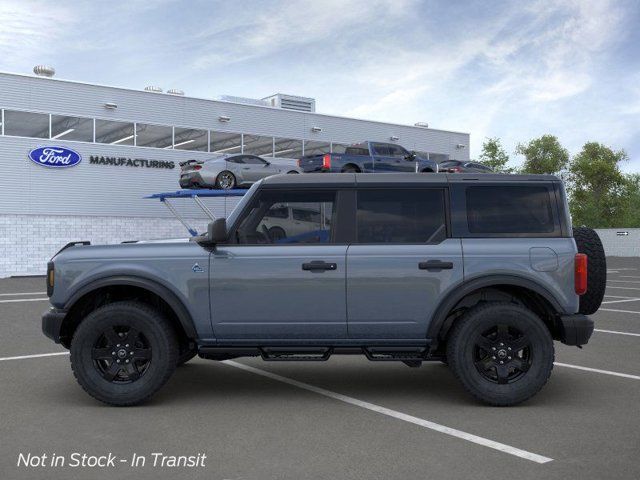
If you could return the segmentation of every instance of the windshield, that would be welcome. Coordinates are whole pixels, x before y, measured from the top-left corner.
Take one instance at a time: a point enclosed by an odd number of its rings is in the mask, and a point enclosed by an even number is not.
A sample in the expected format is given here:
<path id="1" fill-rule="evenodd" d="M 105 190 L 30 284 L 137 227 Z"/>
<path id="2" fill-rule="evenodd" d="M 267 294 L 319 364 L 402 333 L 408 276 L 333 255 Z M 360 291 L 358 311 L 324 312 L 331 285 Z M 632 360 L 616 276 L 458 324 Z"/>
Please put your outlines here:
<path id="1" fill-rule="evenodd" d="M 244 208 L 253 196 L 258 187 L 263 181 L 258 181 L 252 185 L 239 202 L 227 218 L 227 228 L 230 228 L 235 222 L 239 214 Z"/>

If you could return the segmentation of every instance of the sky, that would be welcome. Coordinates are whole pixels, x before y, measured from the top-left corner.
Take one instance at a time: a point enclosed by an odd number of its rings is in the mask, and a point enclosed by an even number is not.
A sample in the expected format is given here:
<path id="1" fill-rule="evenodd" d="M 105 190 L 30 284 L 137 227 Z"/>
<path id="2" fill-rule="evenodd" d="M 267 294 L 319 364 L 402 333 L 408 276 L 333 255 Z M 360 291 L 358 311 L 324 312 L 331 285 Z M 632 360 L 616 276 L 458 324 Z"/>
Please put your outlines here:
<path id="1" fill-rule="evenodd" d="M 485 137 L 499 137 L 516 166 L 523 160 L 513 153 L 517 144 L 549 132 L 575 155 L 586 141 L 598 141 L 630 155 L 622 170 L 640 173 L 640 0 L 419 1 L 413 0 L 332 0 L 214 1 L 129 0 L 125 2 L 0 0 L 0 71 L 29 74 L 36 63 L 54 65 L 58 78 L 139 89 L 149 85 L 182 89 L 190 96 L 209 98 L 227 95 L 261 98 L 279 92 L 316 98 L 317 112 L 405 124 L 423 121 L 433 128 L 471 133 L 471 157 L 478 157 Z"/>

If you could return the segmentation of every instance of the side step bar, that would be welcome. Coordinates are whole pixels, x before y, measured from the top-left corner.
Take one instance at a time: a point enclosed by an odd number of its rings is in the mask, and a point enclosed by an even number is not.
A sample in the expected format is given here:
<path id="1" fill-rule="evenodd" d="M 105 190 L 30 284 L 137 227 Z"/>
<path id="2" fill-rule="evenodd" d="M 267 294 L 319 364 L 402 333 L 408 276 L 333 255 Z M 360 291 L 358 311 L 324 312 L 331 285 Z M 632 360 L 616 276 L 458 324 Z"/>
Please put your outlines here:
<path id="1" fill-rule="evenodd" d="M 293 346 L 257 347 L 235 347 L 213 346 L 200 346 L 199 355 L 203 358 L 218 360 L 222 360 L 241 357 L 259 356 L 266 361 L 326 361 L 334 354 L 363 354 L 371 361 L 399 361 L 411 366 L 419 366 L 423 361 L 435 359 L 429 356 L 429 348 L 425 346 L 412 346 L 406 347 L 396 346 L 378 347 L 346 346 L 333 347 L 311 346 L 297 347 Z"/>

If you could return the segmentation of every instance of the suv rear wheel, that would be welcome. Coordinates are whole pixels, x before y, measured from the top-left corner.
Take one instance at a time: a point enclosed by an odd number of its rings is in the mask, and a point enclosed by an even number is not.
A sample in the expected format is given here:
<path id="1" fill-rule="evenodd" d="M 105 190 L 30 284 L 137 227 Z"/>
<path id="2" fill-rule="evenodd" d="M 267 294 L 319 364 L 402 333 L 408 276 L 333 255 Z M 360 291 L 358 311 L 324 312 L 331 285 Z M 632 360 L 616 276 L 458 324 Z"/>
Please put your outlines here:
<path id="1" fill-rule="evenodd" d="M 553 341 L 549 331 L 540 318 L 527 308 L 516 304 L 495 302 L 474 307 L 464 314 L 453 327 L 447 346 L 447 360 L 454 374 L 474 397 L 490 405 L 501 406 L 515 405 L 526 400 L 538 392 L 547 381 L 553 368 L 554 354 Z"/>
<path id="2" fill-rule="evenodd" d="M 147 399 L 163 386 L 175 369 L 178 358 L 178 344 L 172 326 L 160 312 L 143 303 L 130 301 L 108 304 L 93 311 L 81 322 L 73 337 L 71 345 L 71 366 L 77 380 L 84 390 L 95 398 L 105 403 L 118 406 L 135 405 Z"/>

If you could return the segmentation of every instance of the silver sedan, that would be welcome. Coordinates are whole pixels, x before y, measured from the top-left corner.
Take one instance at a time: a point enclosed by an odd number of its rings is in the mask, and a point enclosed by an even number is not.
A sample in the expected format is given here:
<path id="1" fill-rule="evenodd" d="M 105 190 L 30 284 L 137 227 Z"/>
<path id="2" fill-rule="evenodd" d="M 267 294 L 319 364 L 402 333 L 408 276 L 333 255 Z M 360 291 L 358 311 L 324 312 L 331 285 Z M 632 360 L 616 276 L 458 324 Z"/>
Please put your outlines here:
<path id="1" fill-rule="evenodd" d="M 282 164 L 275 164 L 255 155 L 239 154 L 221 156 L 210 160 L 191 160 L 181 163 L 180 188 L 207 188 L 230 189 L 248 186 L 259 180 L 268 176 L 284 173 L 296 174 L 301 172 L 297 166 Z"/>

